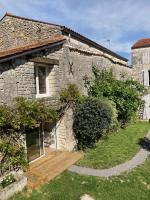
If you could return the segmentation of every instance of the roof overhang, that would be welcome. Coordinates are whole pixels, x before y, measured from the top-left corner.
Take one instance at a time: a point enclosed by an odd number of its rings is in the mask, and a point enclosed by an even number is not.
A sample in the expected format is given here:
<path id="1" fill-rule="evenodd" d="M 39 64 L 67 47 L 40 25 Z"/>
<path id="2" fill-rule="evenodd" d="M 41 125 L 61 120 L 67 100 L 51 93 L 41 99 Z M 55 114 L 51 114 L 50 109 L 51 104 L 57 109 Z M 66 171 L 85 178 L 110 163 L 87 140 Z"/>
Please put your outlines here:
<path id="1" fill-rule="evenodd" d="M 29 45 L 23 46 L 18 47 L 18 48 L 6 50 L 7 51 L 1 51 L 0 54 L 0 63 L 6 62 L 11 60 L 13 59 L 20 58 L 18 57 L 29 55 L 29 54 L 39 52 L 39 51 L 51 48 L 55 48 L 53 47 L 58 46 L 64 44 L 65 38 L 61 36 L 60 37 L 56 37 L 52 39 L 41 41 L 40 39 L 40 41 L 36 41 L 36 42 Z"/>

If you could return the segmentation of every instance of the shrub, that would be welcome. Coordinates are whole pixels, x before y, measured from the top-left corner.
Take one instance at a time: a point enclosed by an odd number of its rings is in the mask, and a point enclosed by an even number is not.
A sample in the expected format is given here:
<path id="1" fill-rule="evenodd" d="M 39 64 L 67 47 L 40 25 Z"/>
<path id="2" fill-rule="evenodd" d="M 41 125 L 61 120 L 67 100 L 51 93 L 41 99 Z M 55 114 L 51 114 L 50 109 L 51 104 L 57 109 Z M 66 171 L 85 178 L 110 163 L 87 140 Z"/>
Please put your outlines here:
<path id="1" fill-rule="evenodd" d="M 4 136 L 0 143 L 0 153 L 1 157 L 0 166 L 0 170 L 1 174 L 2 174 L 7 171 L 11 171 L 12 169 L 17 170 L 20 168 L 24 169 L 27 165 L 26 157 L 25 154 L 25 150 L 23 146 L 22 147 L 21 138 L 20 140 L 16 138 L 15 140 L 13 137 L 9 136 L 8 138 L 8 135 L 5 139 Z"/>
<path id="2" fill-rule="evenodd" d="M 99 139 L 106 131 L 109 128 L 112 121 L 112 113 L 111 108 L 107 102 L 103 99 L 101 99 L 90 97 L 83 97 L 76 105 L 74 111 L 74 122 L 73 127 L 76 139 L 77 139 L 77 145 L 78 149 L 82 149 L 83 150 L 86 148 L 94 146 L 95 142 L 99 140 Z"/>
<path id="3" fill-rule="evenodd" d="M 73 103 L 77 101 L 80 97 L 80 93 L 78 87 L 74 84 L 69 84 L 67 87 L 67 88 L 62 89 L 60 93 L 60 101 L 63 103 Z"/>
<path id="4" fill-rule="evenodd" d="M 141 97 L 144 93 L 145 91 L 143 86 L 139 83 L 138 82 L 131 79 L 123 80 L 117 80 L 113 75 L 113 74 L 112 70 L 99 70 L 95 67 L 93 67 L 93 71 L 95 79 L 92 82 L 87 79 L 85 80 L 85 84 L 88 90 L 88 94 L 91 96 L 98 97 L 104 97 L 115 102 L 117 110 L 118 110 L 118 119 L 122 125 L 124 125 L 129 122 L 134 118 L 136 113 L 137 113 L 139 105 L 141 104 Z"/>
<path id="5" fill-rule="evenodd" d="M 114 132 L 118 131 L 119 127 L 120 127 L 120 125 L 118 121 L 118 112 L 116 108 L 116 104 L 112 101 L 111 100 L 107 100 L 107 102 L 111 108 L 112 112 L 112 121 L 110 126 L 108 130 L 108 132 Z"/>

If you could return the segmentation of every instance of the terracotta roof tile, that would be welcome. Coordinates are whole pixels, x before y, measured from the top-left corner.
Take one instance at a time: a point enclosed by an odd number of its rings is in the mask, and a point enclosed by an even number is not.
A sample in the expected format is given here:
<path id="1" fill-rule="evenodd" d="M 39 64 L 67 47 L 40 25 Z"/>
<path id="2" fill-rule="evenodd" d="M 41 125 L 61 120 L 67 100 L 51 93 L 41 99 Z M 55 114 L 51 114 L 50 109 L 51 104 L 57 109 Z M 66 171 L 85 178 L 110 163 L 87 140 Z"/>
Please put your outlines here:
<path id="1" fill-rule="evenodd" d="M 136 42 L 131 48 L 131 49 L 142 48 L 146 47 L 150 47 L 150 38 L 144 38 L 146 39 L 141 39 Z"/>
<path id="2" fill-rule="evenodd" d="M 25 52 L 36 49 L 41 47 L 48 46 L 52 44 L 54 44 L 65 40 L 66 39 L 62 36 L 56 36 L 48 39 L 40 40 L 39 40 L 32 43 L 28 45 L 20 46 L 15 48 L 9 49 L 2 51 L 0 51 L 0 59 L 7 57 L 12 56 L 16 54 L 24 53 Z"/>

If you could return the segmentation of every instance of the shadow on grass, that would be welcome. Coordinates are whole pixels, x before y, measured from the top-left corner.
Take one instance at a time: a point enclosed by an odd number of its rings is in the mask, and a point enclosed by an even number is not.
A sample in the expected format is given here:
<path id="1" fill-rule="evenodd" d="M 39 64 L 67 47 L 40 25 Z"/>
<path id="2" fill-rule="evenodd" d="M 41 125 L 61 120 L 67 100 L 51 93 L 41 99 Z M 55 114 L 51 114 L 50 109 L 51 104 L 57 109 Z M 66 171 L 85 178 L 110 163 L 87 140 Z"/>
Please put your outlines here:
<path id="1" fill-rule="evenodd" d="M 142 138 L 140 138 L 138 143 L 142 148 L 147 150 L 150 151 L 150 139 L 149 139 L 146 137 Z"/>

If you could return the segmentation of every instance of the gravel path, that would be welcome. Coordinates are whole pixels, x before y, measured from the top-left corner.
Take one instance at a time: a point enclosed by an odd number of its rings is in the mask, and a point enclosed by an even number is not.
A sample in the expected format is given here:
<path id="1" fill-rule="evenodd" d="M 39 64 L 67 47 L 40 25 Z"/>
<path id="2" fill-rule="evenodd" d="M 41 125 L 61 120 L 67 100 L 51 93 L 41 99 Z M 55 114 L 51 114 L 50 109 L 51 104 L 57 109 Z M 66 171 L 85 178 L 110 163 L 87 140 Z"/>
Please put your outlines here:
<path id="1" fill-rule="evenodd" d="M 147 158 L 150 153 L 150 151 L 142 148 L 132 159 L 122 164 L 120 164 L 114 167 L 107 169 L 95 169 L 83 167 L 78 166 L 74 165 L 69 168 L 69 171 L 79 173 L 77 174 L 88 175 L 102 177 L 108 177 L 112 176 L 119 175 L 124 172 L 126 171 L 130 171 L 131 170 L 139 165 L 143 164 L 144 162 Z M 150 130 L 146 137 L 148 139 L 150 139 Z"/>

